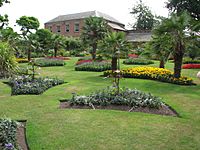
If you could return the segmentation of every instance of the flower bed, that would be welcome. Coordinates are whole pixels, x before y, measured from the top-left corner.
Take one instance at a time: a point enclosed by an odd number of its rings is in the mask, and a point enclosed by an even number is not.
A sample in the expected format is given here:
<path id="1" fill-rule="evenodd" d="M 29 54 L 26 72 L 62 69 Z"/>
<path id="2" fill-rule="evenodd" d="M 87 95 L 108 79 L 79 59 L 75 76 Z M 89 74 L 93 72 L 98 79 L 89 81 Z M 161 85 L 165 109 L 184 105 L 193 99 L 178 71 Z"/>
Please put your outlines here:
<path id="1" fill-rule="evenodd" d="M 128 57 L 131 58 L 138 58 L 138 55 L 134 54 L 128 54 Z"/>
<path id="2" fill-rule="evenodd" d="M 200 69 L 200 64 L 185 64 L 181 67 L 184 69 Z"/>
<path id="3" fill-rule="evenodd" d="M 79 65 L 76 65 L 75 68 L 76 71 L 90 71 L 99 72 L 107 70 L 110 70 L 111 68 L 111 64 L 108 62 L 86 62 L 88 63 L 83 63 Z"/>
<path id="4" fill-rule="evenodd" d="M 200 60 L 185 60 L 184 59 L 183 64 L 200 64 Z"/>
<path id="5" fill-rule="evenodd" d="M 48 89 L 54 86 L 59 85 L 64 83 L 64 81 L 59 79 L 53 78 L 47 78 L 49 77 L 43 78 L 37 78 L 33 80 L 28 76 L 19 76 L 10 79 L 9 84 L 11 87 L 12 96 L 13 95 L 18 95 L 33 94 L 37 95 L 42 93 Z"/>
<path id="6" fill-rule="evenodd" d="M 86 63 L 94 61 L 90 59 L 87 60 L 81 60 L 77 61 L 76 65 L 80 65 Z"/>
<path id="7" fill-rule="evenodd" d="M 130 59 L 125 59 L 127 60 L 123 61 L 124 64 L 133 65 L 145 65 L 154 64 L 154 62 L 153 61 L 141 58 L 128 58 Z"/>
<path id="8" fill-rule="evenodd" d="M 18 148 L 16 136 L 17 131 L 17 127 L 18 123 L 15 121 L 8 119 L 0 119 L 0 149 L 3 150 L 16 149 Z"/>
<path id="9" fill-rule="evenodd" d="M 35 65 L 38 66 L 43 67 L 58 66 L 64 66 L 65 64 L 64 60 L 58 59 L 53 59 L 41 58 L 39 59 L 35 59 Z"/>
<path id="10" fill-rule="evenodd" d="M 70 60 L 70 58 L 61 56 L 53 57 L 55 56 L 49 56 L 45 58 L 50 59 L 65 60 Z"/>
<path id="11" fill-rule="evenodd" d="M 123 69 L 121 72 L 122 76 L 125 78 L 136 78 L 147 79 L 156 80 L 160 81 L 165 82 L 176 84 L 185 85 L 194 85 L 193 80 L 190 78 L 186 77 L 174 78 L 173 76 L 173 72 L 170 71 L 166 69 L 161 68 L 149 67 L 134 67 L 136 68 Z M 112 71 L 105 71 L 104 74 L 104 76 L 108 76 L 112 75 Z"/>
<path id="12" fill-rule="evenodd" d="M 28 63 L 29 62 L 28 59 L 24 58 L 18 58 L 15 60 L 19 63 Z"/>

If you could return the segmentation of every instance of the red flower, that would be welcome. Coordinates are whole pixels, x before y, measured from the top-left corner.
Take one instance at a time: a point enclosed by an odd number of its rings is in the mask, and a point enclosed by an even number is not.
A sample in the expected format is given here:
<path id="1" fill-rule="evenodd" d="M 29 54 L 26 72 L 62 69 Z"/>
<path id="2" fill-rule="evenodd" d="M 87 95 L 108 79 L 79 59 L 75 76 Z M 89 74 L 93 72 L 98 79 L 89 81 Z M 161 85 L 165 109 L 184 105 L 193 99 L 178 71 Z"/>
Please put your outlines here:
<path id="1" fill-rule="evenodd" d="M 128 57 L 131 58 L 138 58 L 138 55 L 134 54 L 128 54 Z"/>
<path id="2" fill-rule="evenodd" d="M 70 60 L 70 58 L 61 56 L 53 57 L 55 56 L 48 56 L 50 57 L 45 57 L 49 59 L 53 59 L 66 60 Z"/>
<path id="3" fill-rule="evenodd" d="M 78 65 L 89 62 L 93 62 L 92 61 L 91 59 L 87 60 L 81 60 L 76 63 L 76 65 Z"/>
<path id="4" fill-rule="evenodd" d="M 200 69 L 200 64 L 185 64 L 181 67 L 184 69 Z"/>

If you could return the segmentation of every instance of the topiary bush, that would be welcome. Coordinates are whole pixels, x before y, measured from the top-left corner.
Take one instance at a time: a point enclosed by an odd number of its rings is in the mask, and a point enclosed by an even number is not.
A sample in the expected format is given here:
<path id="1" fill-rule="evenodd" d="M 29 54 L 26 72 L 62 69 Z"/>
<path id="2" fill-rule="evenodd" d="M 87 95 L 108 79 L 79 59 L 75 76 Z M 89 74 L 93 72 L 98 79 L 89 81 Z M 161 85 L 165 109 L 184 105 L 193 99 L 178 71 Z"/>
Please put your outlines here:
<path id="1" fill-rule="evenodd" d="M 90 71 L 99 72 L 107 70 L 110 70 L 111 68 L 111 63 L 107 62 L 86 62 L 88 63 L 83 63 L 79 65 L 76 65 L 75 68 L 76 71 Z"/>
<path id="2" fill-rule="evenodd" d="M 134 78 L 147 79 L 156 80 L 160 81 L 165 82 L 176 84 L 183 85 L 194 85 L 193 80 L 190 78 L 182 76 L 183 77 L 178 78 L 174 78 L 173 74 L 174 73 L 169 70 L 161 68 L 151 67 L 136 67 L 132 68 L 126 69 L 121 70 L 121 75 L 125 78 Z M 110 70 L 104 72 L 104 76 L 112 76 L 112 71 Z"/>
<path id="3" fill-rule="evenodd" d="M 116 88 L 111 87 L 107 87 L 107 88 L 95 92 L 87 96 L 80 96 L 74 95 L 69 101 L 71 105 L 98 105 L 102 106 L 113 105 L 124 105 L 132 107 L 143 107 L 156 108 L 158 109 L 163 103 L 159 97 L 156 97 L 149 93 L 145 93 L 135 89 L 135 90 L 127 88 L 121 88 L 119 94 L 116 94 Z"/>
<path id="4" fill-rule="evenodd" d="M 8 119 L 0 119 L 0 149 L 3 150 L 9 150 L 9 148 L 13 150 L 18 148 L 16 141 L 17 142 L 16 138 L 17 128 L 18 123 L 15 121 Z"/>
<path id="5" fill-rule="evenodd" d="M 38 66 L 43 67 L 58 66 L 64 66 L 65 64 L 64 60 L 60 59 L 52 59 L 46 58 L 43 58 L 39 59 L 35 59 L 35 65 Z"/>
<path id="6" fill-rule="evenodd" d="M 153 61 L 141 58 L 130 58 L 123 61 L 124 64 L 133 65 L 145 65 L 154 64 L 154 62 Z"/>
<path id="7" fill-rule="evenodd" d="M 48 89 L 54 86 L 56 86 L 64 83 L 64 81 L 56 78 L 47 78 L 49 77 L 43 78 L 35 78 L 34 80 L 29 76 L 18 76 L 10 79 L 9 84 L 11 87 L 12 96 L 13 95 L 18 95 L 33 94 L 37 95 L 42 93 Z"/>

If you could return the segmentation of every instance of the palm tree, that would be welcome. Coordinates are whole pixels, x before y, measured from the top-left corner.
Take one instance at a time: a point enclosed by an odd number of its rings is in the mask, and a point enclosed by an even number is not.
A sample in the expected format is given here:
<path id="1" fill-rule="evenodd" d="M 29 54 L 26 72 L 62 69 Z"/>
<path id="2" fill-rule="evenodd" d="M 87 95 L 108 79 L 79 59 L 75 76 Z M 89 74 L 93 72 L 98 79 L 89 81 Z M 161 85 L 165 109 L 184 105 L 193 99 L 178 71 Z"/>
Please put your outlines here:
<path id="1" fill-rule="evenodd" d="M 93 61 L 96 57 L 96 51 L 98 43 L 100 40 L 104 40 L 103 39 L 107 33 L 108 30 L 107 25 L 103 18 L 99 17 L 90 17 L 86 19 L 84 24 L 82 33 L 81 38 L 83 41 L 85 43 L 92 47 L 91 56 L 92 54 L 92 56 Z"/>
<path id="2" fill-rule="evenodd" d="M 128 50 L 128 49 L 130 46 L 126 40 L 125 37 L 125 33 L 123 32 L 112 32 L 108 34 L 105 38 L 102 44 L 102 48 L 104 48 L 99 52 L 102 53 L 105 57 L 113 59 L 112 60 L 111 62 L 112 66 L 112 70 L 113 72 L 118 69 L 121 69 L 117 67 L 117 61 L 119 64 L 119 59 L 118 61 L 119 56 L 123 54 L 123 53 L 126 54 Z"/>
<path id="3" fill-rule="evenodd" d="M 52 47 L 54 50 L 54 57 L 57 57 L 57 53 L 60 48 L 63 47 L 64 38 L 60 35 L 56 34 L 53 34 L 51 39 L 52 43 Z"/>
<path id="4" fill-rule="evenodd" d="M 165 68 L 165 64 L 169 57 L 172 52 L 172 40 L 171 36 L 170 36 L 167 34 L 160 36 L 159 37 L 155 35 L 153 36 L 151 41 L 148 42 L 145 46 L 145 50 L 142 55 L 152 58 L 152 57 L 158 59 L 160 62 L 159 67 L 161 68 Z"/>
<path id="5" fill-rule="evenodd" d="M 189 15 L 185 12 L 179 16 L 176 14 L 171 14 L 173 15 L 169 18 L 164 20 L 160 26 L 156 29 L 155 28 L 155 33 L 158 35 L 168 34 L 172 37 L 173 41 L 172 45 L 173 47 L 174 65 L 174 76 L 175 78 L 179 78 L 181 76 L 181 72 L 182 62 L 185 51 L 185 47 L 187 39 L 187 36 L 185 31 L 190 24 L 191 19 Z"/>

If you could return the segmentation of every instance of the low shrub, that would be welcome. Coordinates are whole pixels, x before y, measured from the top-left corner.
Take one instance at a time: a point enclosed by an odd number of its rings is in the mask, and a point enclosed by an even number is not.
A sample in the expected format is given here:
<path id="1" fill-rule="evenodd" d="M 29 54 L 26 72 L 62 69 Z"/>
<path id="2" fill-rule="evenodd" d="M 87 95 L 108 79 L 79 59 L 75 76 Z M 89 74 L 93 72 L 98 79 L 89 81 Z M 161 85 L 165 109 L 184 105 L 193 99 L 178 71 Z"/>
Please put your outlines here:
<path id="1" fill-rule="evenodd" d="M 200 64 L 200 60 L 194 59 L 196 60 L 192 60 L 191 58 L 184 58 L 183 60 L 183 64 Z"/>
<path id="2" fill-rule="evenodd" d="M 198 64 L 185 64 L 181 67 L 184 69 L 200 69 L 200 63 Z"/>
<path id="3" fill-rule="evenodd" d="M 110 87 L 105 88 L 107 89 L 100 90 L 93 93 L 87 96 L 81 96 L 73 95 L 72 99 L 69 100 L 69 102 L 73 105 L 99 105 L 103 106 L 112 105 L 124 105 L 132 107 L 141 107 L 158 108 L 163 104 L 160 98 L 158 97 L 156 97 L 149 93 L 148 94 L 135 89 L 135 90 L 124 88 L 120 89 L 120 90 L 119 94 L 116 94 L 116 88 Z"/>
<path id="4" fill-rule="evenodd" d="M 29 62 L 28 59 L 24 58 L 18 58 L 15 60 L 19 63 L 28 63 Z"/>
<path id="5" fill-rule="evenodd" d="M 10 79 L 9 84 L 11 87 L 12 95 L 18 95 L 33 94 L 37 95 L 42 93 L 48 89 L 54 86 L 59 85 L 64 83 L 64 81 L 56 78 L 47 78 L 49 77 L 43 78 L 37 78 L 33 80 L 32 79 L 30 76 L 18 76 Z"/>
<path id="6" fill-rule="evenodd" d="M 176 84 L 183 85 L 194 85 L 193 80 L 190 78 L 186 77 L 174 78 L 173 74 L 174 73 L 166 69 L 161 68 L 149 67 L 137 67 L 133 68 L 125 69 L 121 70 L 121 75 L 125 78 L 136 78 L 147 79 L 156 80 L 160 81 L 165 82 Z M 110 76 L 112 75 L 112 71 L 109 70 L 104 72 L 104 76 Z"/>
<path id="7" fill-rule="evenodd" d="M 65 64 L 66 63 L 62 60 L 58 59 L 52 59 L 43 58 L 39 59 L 35 59 L 35 65 L 38 66 L 43 67 L 58 66 L 64 66 Z"/>
<path id="8" fill-rule="evenodd" d="M 141 58 L 128 58 L 130 59 L 125 59 L 127 60 L 123 61 L 124 64 L 133 65 L 145 65 L 154 64 L 154 62 L 153 61 Z"/>
<path id="9" fill-rule="evenodd" d="M 13 149 L 17 149 L 18 146 L 17 145 L 16 140 L 17 142 L 16 137 L 17 127 L 18 123 L 15 121 L 8 119 L 0 119 L 0 149 L 3 150 L 8 150 L 9 148 L 15 150 Z"/>
<path id="10" fill-rule="evenodd" d="M 88 63 L 83 63 L 79 65 L 76 65 L 75 68 L 76 71 L 92 71 L 99 72 L 107 70 L 110 70 L 111 68 L 111 64 L 108 62 L 86 62 Z"/>

